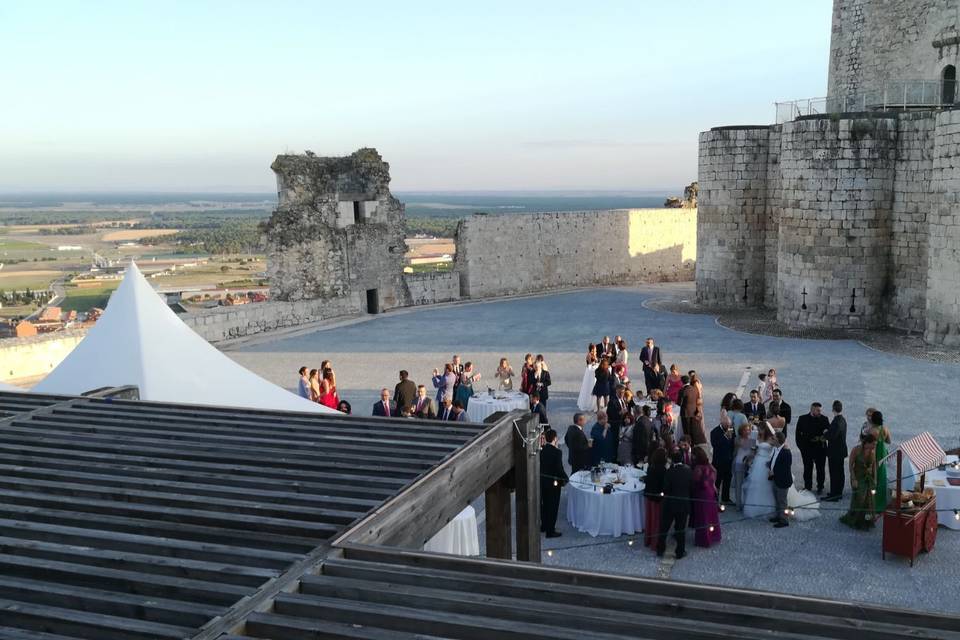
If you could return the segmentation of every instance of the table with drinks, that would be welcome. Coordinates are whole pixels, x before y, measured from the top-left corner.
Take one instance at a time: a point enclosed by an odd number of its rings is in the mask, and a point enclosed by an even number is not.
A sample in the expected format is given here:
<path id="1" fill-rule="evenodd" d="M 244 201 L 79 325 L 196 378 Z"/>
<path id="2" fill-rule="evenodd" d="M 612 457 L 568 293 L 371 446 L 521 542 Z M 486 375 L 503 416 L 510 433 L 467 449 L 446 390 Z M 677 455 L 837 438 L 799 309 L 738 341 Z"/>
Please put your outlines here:
<path id="1" fill-rule="evenodd" d="M 641 469 L 605 463 L 593 469 L 579 471 L 571 476 L 567 491 L 567 521 L 578 530 L 593 536 L 611 536 L 630 535 L 643 531 L 644 505 L 643 493 L 645 472 Z"/>

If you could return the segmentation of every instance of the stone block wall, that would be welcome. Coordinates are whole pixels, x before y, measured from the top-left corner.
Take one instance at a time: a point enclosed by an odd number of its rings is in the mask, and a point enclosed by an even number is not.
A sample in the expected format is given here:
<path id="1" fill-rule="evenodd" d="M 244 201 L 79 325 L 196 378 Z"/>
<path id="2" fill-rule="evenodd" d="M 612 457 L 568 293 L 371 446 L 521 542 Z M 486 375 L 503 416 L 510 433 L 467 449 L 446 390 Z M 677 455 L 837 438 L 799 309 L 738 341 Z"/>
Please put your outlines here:
<path id="1" fill-rule="evenodd" d="M 935 141 L 933 155 L 932 189 L 934 202 L 928 222 L 929 245 L 924 337 L 927 342 L 953 347 L 960 347 L 960 111 L 947 111 L 937 115 Z"/>
<path id="2" fill-rule="evenodd" d="M 230 339 L 244 337 L 281 329 L 289 328 L 320 321 L 357 314 L 362 305 L 358 294 L 351 294 L 340 298 L 305 300 L 292 302 L 284 301 L 273 301 L 236 306 L 220 307 L 180 316 L 183 321 L 206 340 L 215 343 Z"/>
<path id="3" fill-rule="evenodd" d="M 404 279 L 410 294 L 412 304 L 416 306 L 456 301 L 460 299 L 460 274 L 456 271 L 413 274 L 405 274 Z"/>
<path id="4" fill-rule="evenodd" d="M 32 382 L 43 377 L 59 364 L 87 334 L 85 329 L 71 329 L 63 331 L 21 338 L 0 339 L 0 380 L 7 382 Z"/>
<path id="5" fill-rule="evenodd" d="M 461 297 L 479 298 L 535 292 L 566 287 L 608 284 L 623 284 L 690 279 L 693 275 L 696 252 L 696 231 L 697 209 L 653 209 L 549 213 L 522 215 L 475 215 L 461 222 L 458 227 L 456 265 L 461 275 Z"/>
<path id="6" fill-rule="evenodd" d="M 698 303 L 714 306 L 762 305 L 764 301 L 766 268 L 765 258 L 767 223 L 767 175 L 771 134 L 771 127 L 730 127 L 711 130 L 700 134 L 699 159 L 699 197 L 696 272 Z"/>
<path id="7" fill-rule="evenodd" d="M 885 298 L 889 265 L 889 248 L 898 122 L 893 116 L 850 119 L 819 117 L 790 122 L 783 125 L 780 165 L 782 192 L 780 212 L 777 293 L 778 319 L 788 325 L 842 328 L 849 327 L 879 327 L 885 324 Z"/>
<path id="8" fill-rule="evenodd" d="M 930 112 L 908 113 L 899 115 L 896 169 L 892 209 L 892 225 L 890 273 L 888 279 L 892 287 L 887 322 L 890 326 L 911 331 L 924 331 L 928 262 L 928 221 L 933 201 L 931 190 L 936 119 Z"/>

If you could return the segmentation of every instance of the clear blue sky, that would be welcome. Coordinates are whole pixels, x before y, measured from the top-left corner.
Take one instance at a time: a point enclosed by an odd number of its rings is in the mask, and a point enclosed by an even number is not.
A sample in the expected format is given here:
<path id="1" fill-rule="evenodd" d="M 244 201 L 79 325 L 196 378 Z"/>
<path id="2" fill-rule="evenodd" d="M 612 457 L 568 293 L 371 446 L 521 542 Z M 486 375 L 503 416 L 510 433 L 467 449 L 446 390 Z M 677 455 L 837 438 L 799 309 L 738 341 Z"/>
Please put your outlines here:
<path id="1" fill-rule="evenodd" d="M 697 177 L 697 133 L 716 125 L 770 123 L 775 100 L 823 96 L 826 90 L 831 0 L 717 0 L 438 2 L 139 1 L 107 2 L 8 0 L 0 4 L 0 190 L 274 190 L 269 164 L 277 153 L 310 149 L 321 155 L 341 155 L 362 146 L 375 146 L 392 165 L 393 189 L 675 189 Z"/>

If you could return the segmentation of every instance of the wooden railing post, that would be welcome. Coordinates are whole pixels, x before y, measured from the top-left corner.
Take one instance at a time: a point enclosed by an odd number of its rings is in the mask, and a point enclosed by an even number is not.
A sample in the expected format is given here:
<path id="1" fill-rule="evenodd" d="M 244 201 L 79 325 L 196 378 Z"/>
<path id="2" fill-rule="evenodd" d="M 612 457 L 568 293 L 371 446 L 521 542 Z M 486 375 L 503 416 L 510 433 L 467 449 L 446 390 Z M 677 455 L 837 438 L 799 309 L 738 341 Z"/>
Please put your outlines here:
<path id="1" fill-rule="evenodd" d="M 493 558 L 512 560 L 511 527 L 511 471 L 500 478 L 485 491 L 485 531 L 486 557 Z"/>
<path id="2" fill-rule="evenodd" d="M 516 560 L 535 562 L 541 562 L 539 450 L 539 421 L 537 415 L 529 414 L 516 421 L 517 428 L 514 437 L 514 467 L 516 486 Z"/>

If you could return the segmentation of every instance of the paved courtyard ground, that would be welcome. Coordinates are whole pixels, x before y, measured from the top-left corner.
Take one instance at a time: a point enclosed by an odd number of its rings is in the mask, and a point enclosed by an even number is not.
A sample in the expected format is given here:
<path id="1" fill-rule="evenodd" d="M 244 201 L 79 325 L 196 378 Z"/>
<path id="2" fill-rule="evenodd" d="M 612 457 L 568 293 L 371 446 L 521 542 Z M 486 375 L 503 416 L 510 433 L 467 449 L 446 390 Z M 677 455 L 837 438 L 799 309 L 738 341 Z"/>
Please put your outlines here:
<path id="1" fill-rule="evenodd" d="M 430 373 L 456 353 L 475 363 L 483 376 L 492 376 L 502 355 L 518 369 L 524 352 L 543 353 L 552 371 L 549 418 L 562 434 L 572 418 L 583 375 L 586 344 L 617 333 L 625 337 L 635 358 L 648 334 L 661 346 L 664 363 L 677 363 L 683 371 L 695 368 L 704 380 L 708 427 L 716 424 L 722 394 L 736 390 L 748 366 L 753 382 L 758 372 L 776 367 L 785 397 L 798 417 L 816 400 L 828 407 L 835 398 L 844 401 L 852 447 L 867 405 L 883 410 L 895 443 L 923 431 L 931 431 L 946 449 L 960 444 L 957 416 L 960 405 L 960 366 L 920 361 L 907 356 L 878 352 L 852 341 L 800 340 L 738 333 L 719 326 L 711 316 L 678 314 L 648 309 L 644 301 L 691 292 L 689 283 L 622 288 L 600 288 L 543 296 L 400 311 L 308 334 L 239 346 L 227 352 L 237 361 L 278 384 L 294 389 L 299 366 L 317 367 L 322 359 L 333 360 L 341 393 L 359 413 L 368 415 L 381 387 L 394 388 L 399 368 L 407 369 L 415 381 L 429 384 Z M 960 614 L 956 570 L 960 557 L 960 532 L 941 528 L 933 554 L 920 557 L 913 569 L 903 558 L 880 559 L 881 531 L 855 532 L 836 521 L 842 511 L 824 511 L 820 518 L 776 531 L 763 521 L 743 521 L 734 510 L 723 514 L 723 544 L 707 550 L 689 546 L 686 559 L 663 563 L 640 545 L 628 546 L 626 539 L 596 538 L 574 531 L 561 513 L 563 537 L 546 541 L 555 552 L 543 562 L 585 569 L 819 596 Z M 823 508 L 846 509 L 847 500 Z M 799 478 L 802 469 L 797 454 L 794 475 Z M 476 505 L 482 516 L 482 497 Z"/>

